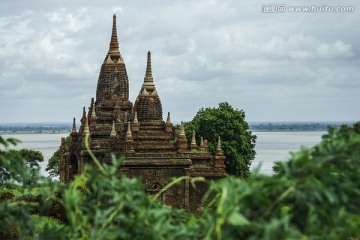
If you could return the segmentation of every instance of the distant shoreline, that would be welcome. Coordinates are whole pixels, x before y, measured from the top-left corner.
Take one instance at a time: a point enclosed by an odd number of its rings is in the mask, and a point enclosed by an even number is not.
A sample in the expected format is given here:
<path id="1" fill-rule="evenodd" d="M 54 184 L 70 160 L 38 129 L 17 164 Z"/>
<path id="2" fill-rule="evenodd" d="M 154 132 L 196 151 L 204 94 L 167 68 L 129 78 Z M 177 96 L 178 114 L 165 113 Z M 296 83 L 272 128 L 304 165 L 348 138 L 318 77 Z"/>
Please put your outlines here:
<path id="1" fill-rule="evenodd" d="M 0 131 L 0 135 L 10 135 L 15 134 L 13 135 L 20 134 L 62 134 L 69 133 L 69 135 L 71 131 L 67 130 L 59 130 L 55 131 L 51 130 L 45 131 L 29 131 L 23 130 L 25 131 Z"/>
<path id="2" fill-rule="evenodd" d="M 284 132 L 317 131 L 327 131 L 329 126 L 330 127 L 338 128 L 342 125 L 352 125 L 354 122 L 249 122 L 250 131 L 255 132 Z M 58 134 L 71 133 L 72 125 L 65 123 L 16 123 L 14 124 L 8 123 L 6 124 L 0 124 L 0 135 L 5 134 Z"/>

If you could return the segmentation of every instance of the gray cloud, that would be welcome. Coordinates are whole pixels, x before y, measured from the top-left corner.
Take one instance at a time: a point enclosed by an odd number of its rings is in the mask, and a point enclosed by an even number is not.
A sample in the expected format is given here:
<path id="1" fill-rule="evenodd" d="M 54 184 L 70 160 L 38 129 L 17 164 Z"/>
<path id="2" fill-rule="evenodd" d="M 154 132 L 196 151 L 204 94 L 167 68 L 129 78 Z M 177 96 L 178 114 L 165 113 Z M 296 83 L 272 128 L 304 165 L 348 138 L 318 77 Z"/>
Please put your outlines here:
<path id="1" fill-rule="evenodd" d="M 81 117 L 82 106 L 89 106 L 90 98 L 95 96 L 98 74 L 110 40 L 112 14 L 116 13 L 118 17 L 118 35 L 122 54 L 125 60 L 130 81 L 130 96 L 134 100 L 138 94 L 145 72 L 147 50 L 152 51 L 154 77 L 165 111 L 171 111 L 173 120 L 190 120 L 200 107 L 212 107 L 223 101 L 227 101 L 235 107 L 246 111 L 247 119 L 252 121 L 281 120 L 359 120 L 360 113 L 356 111 L 360 96 L 359 65 L 360 37 L 356 30 L 360 18 L 360 4 L 356 1 L 285 1 L 286 4 L 301 5 L 351 5 L 357 7 L 353 13 L 289 13 L 267 14 L 261 12 L 261 7 L 268 2 L 255 0 L 247 2 L 214 0 L 210 1 L 107 1 L 99 2 L 77 1 L 3 0 L 0 12 L 0 104 L 2 111 L 0 122 L 43 121 L 71 121 L 73 116 Z"/>

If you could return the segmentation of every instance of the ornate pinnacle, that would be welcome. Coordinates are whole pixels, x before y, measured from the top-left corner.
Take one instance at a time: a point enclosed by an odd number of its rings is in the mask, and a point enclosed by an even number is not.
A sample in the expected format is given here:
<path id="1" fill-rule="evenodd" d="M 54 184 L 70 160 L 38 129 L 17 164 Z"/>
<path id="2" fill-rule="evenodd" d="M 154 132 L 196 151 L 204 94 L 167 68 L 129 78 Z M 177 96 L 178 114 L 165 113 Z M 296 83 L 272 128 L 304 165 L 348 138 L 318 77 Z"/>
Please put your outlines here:
<path id="1" fill-rule="evenodd" d="M 152 74 L 151 59 L 151 53 L 152 52 L 148 51 L 147 58 L 147 64 L 146 73 L 145 77 L 148 78 L 152 78 Z"/>
<path id="2" fill-rule="evenodd" d="M 96 118 L 95 105 L 95 103 L 93 103 L 92 108 L 92 113 L 91 117 L 94 118 Z"/>
<path id="3" fill-rule="evenodd" d="M 126 136 L 127 140 L 129 138 L 132 138 L 131 125 L 130 121 L 129 120 L 128 125 Z"/>
<path id="4" fill-rule="evenodd" d="M 83 113 L 82 118 L 85 118 L 86 117 L 86 113 L 85 106 L 83 108 Z"/>
<path id="5" fill-rule="evenodd" d="M 88 119 L 89 118 L 85 117 L 85 125 L 84 132 L 85 134 L 89 134 L 90 132 L 88 123 Z"/>
<path id="6" fill-rule="evenodd" d="M 110 136 L 113 137 L 117 136 L 116 135 L 115 125 L 115 121 L 112 122 L 112 127 Z"/>
<path id="7" fill-rule="evenodd" d="M 220 135 L 218 138 L 218 141 L 216 149 L 216 155 L 222 155 L 222 151 L 221 142 Z"/>
<path id="8" fill-rule="evenodd" d="M 116 15 L 114 13 L 113 17 L 113 21 L 112 32 L 110 45 L 108 54 L 112 54 L 116 53 L 119 54 L 119 45 L 117 35 L 116 19 Z"/>
<path id="9" fill-rule="evenodd" d="M 135 116 L 134 117 L 133 124 L 138 124 L 137 111 L 135 111 Z"/>
<path id="10" fill-rule="evenodd" d="M 74 116 L 73 120 L 72 133 L 76 133 L 76 121 Z"/>
<path id="11" fill-rule="evenodd" d="M 204 143 L 203 138 L 202 136 L 200 142 L 200 147 L 203 148 L 204 147 Z"/>
<path id="12" fill-rule="evenodd" d="M 204 150 L 208 151 L 208 142 L 205 138 L 204 141 Z"/>
<path id="13" fill-rule="evenodd" d="M 191 143 L 191 146 L 192 148 L 197 147 L 196 143 L 195 134 L 196 136 L 194 129 L 193 131 Z"/>
<path id="14" fill-rule="evenodd" d="M 171 124 L 170 116 L 170 112 L 168 112 L 167 121 L 166 119 L 166 124 Z"/>
<path id="15" fill-rule="evenodd" d="M 151 59 L 151 53 L 152 52 L 148 51 L 147 59 L 147 63 L 146 74 L 144 78 L 144 82 L 142 86 L 142 89 L 146 89 L 152 92 L 153 91 L 155 90 L 155 86 L 153 80 L 152 74 Z"/>
<path id="16" fill-rule="evenodd" d="M 185 136 L 184 125 L 182 121 L 181 123 L 180 130 L 180 134 L 178 135 L 182 136 Z"/>

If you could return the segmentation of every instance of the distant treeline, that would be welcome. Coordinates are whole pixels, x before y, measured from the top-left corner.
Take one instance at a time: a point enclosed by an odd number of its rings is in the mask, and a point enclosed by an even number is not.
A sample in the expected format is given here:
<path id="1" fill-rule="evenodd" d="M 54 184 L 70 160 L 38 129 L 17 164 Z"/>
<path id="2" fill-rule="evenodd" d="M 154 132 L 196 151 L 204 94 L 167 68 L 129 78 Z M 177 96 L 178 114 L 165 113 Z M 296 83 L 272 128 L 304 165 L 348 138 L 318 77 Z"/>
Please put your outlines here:
<path id="1" fill-rule="evenodd" d="M 337 128 L 343 125 L 352 125 L 352 122 L 249 122 L 250 130 L 253 131 L 326 131 L 329 126 Z M 67 123 L 9 123 L 4 124 L 0 124 L 0 134 L 9 134 L 32 133 L 65 133 L 71 131 L 72 125 Z"/>
<path id="2" fill-rule="evenodd" d="M 351 126 L 353 122 L 257 122 L 255 123 L 249 123 L 251 132 L 252 131 L 326 131 L 329 127 L 333 127 L 337 128 L 341 126 L 342 125 L 346 125 Z"/>

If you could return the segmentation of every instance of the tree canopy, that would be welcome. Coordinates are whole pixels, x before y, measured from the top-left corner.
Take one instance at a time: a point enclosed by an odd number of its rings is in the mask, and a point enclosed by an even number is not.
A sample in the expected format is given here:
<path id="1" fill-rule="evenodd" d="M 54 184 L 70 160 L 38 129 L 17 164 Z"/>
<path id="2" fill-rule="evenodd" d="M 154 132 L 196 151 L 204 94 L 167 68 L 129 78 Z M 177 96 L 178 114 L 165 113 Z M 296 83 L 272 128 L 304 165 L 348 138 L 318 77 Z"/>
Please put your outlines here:
<path id="1" fill-rule="evenodd" d="M 32 182 L 31 178 L 34 178 L 37 173 L 40 169 L 39 162 L 43 162 L 44 160 L 43 154 L 39 151 L 30 149 L 20 149 L 22 150 L 6 149 L 13 144 L 17 144 L 19 141 L 12 139 L 5 140 L 1 138 L 0 142 L 5 148 L 4 150 L 0 150 L 0 184 L 4 184 L 12 180 L 16 180 L 18 183 L 29 184 Z M 9 158 L 14 160 L 12 162 L 4 161 Z M 25 164 L 27 167 L 23 168 Z"/>
<path id="2" fill-rule="evenodd" d="M 198 142 L 201 137 L 208 140 L 209 150 L 212 154 L 215 152 L 216 145 L 218 137 L 221 138 L 223 154 L 226 156 L 225 167 L 228 174 L 243 178 L 248 178 L 250 174 L 250 168 L 252 160 L 255 158 L 255 148 L 256 136 L 249 130 L 249 126 L 245 119 L 245 112 L 242 110 L 235 109 L 226 102 L 224 102 L 219 104 L 218 108 L 205 108 L 200 109 L 192 120 L 192 121 L 185 123 L 185 129 L 186 135 L 189 141 L 191 140 L 193 129 L 196 133 L 196 135 Z"/>

